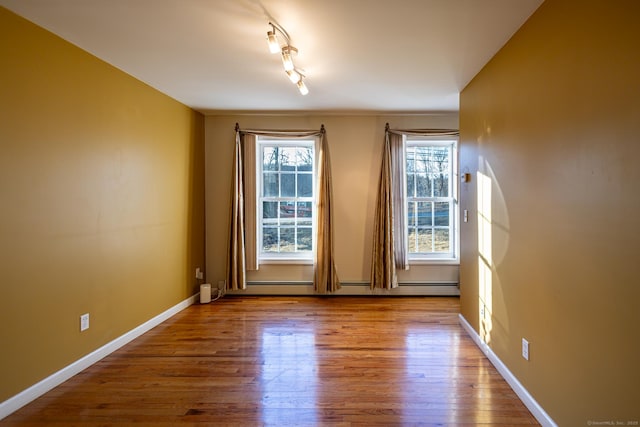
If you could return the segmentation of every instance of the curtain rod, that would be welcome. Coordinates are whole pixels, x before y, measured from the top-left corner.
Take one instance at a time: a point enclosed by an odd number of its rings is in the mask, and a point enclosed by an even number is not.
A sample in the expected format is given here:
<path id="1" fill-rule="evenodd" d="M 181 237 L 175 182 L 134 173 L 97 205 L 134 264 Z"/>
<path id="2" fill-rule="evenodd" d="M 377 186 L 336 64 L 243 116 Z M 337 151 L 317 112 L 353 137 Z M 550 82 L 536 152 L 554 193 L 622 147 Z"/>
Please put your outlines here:
<path id="1" fill-rule="evenodd" d="M 448 136 L 459 136 L 459 130 L 455 129 L 391 129 L 388 122 L 387 122 L 385 126 L 385 133 L 390 133 L 412 135 L 420 136 L 421 135 Z"/>
<path id="2" fill-rule="evenodd" d="M 327 132 L 324 125 L 322 123 L 319 131 L 315 130 L 284 130 L 286 131 L 278 130 L 267 130 L 263 129 L 245 130 L 243 131 L 241 130 L 238 122 L 236 122 L 235 127 L 235 132 L 254 133 L 266 133 L 270 132 L 275 133 L 288 133 L 315 132 L 323 134 Z"/>

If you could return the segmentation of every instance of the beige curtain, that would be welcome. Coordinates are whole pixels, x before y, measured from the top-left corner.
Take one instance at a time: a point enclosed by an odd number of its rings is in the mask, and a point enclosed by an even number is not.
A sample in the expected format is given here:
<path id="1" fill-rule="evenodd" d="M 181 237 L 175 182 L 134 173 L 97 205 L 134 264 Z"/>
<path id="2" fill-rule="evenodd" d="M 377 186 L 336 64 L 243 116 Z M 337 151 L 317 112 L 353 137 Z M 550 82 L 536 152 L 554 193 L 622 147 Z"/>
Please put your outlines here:
<path id="1" fill-rule="evenodd" d="M 240 131 L 236 124 L 236 131 L 234 157 L 232 183 L 232 196 L 230 212 L 230 229 L 228 250 L 227 271 L 227 289 L 232 290 L 246 289 L 246 257 L 245 246 L 244 193 L 243 170 L 243 154 Z"/>
<path id="2" fill-rule="evenodd" d="M 370 288 L 392 289 L 398 286 L 397 273 L 396 268 L 409 269 L 408 257 L 406 219 L 405 210 L 405 167 L 404 144 L 406 136 L 459 136 L 458 130 L 439 129 L 391 130 L 387 122 L 385 130 L 385 140 L 375 217 L 371 280 Z"/>
<path id="3" fill-rule="evenodd" d="M 314 263 L 314 289 L 320 293 L 335 292 L 340 286 L 334 264 L 333 235 L 331 204 L 331 182 L 330 165 L 324 124 L 319 131 L 298 131 L 240 130 L 236 123 L 236 145 L 234 157 L 229 254 L 227 274 L 227 288 L 233 290 L 246 289 L 246 271 L 258 269 L 257 245 L 254 232 L 245 234 L 245 229 L 256 230 L 256 190 L 255 172 L 256 168 L 255 147 L 257 136 L 264 136 L 280 138 L 302 138 L 314 136 L 319 138 L 318 149 L 318 179 L 316 247 Z"/>
<path id="4" fill-rule="evenodd" d="M 332 201 L 332 185 L 329 150 L 326 137 L 326 133 L 322 127 L 318 148 L 317 205 L 317 222 L 316 245 L 314 265 L 314 290 L 319 293 L 329 293 L 334 292 L 340 289 L 340 284 L 335 267 L 334 258 L 333 224 Z"/>
<path id="5" fill-rule="evenodd" d="M 244 200 L 244 210 L 245 226 L 247 230 L 256 230 L 257 227 L 256 208 L 257 197 L 256 192 L 256 135 L 250 134 L 241 134 L 241 140 L 243 147 L 243 156 Z M 258 270 L 258 259 L 257 238 L 256 233 L 245 233 L 246 270 L 251 271 Z"/>
<path id="6" fill-rule="evenodd" d="M 389 133 L 385 131 L 385 140 L 382 161 L 382 165 L 379 183 L 379 190 L 375 213 L 372 268 L 371 275 L 371 289 L 377 288 L 390 289 L 398 286 L 396 271 L 395 250 L 395 245 L 393 229 L 393 213 L 391 157 L 391 147 L 389 137 Z"/>
<path id="7" fill-rule="evenodd" d="M 391 208 L 394 246 L 393 250 L 396 267 L 402 269 L 408 269 L 409 267 L 407 252 L 408 252 L 407 242 L 408 240 L 406 224 L 405 205 L 406 201 L 405 180 L 405 174 L 404 135 L 400 134 L 386 132 L 389 144 L 391 183 Z"/>

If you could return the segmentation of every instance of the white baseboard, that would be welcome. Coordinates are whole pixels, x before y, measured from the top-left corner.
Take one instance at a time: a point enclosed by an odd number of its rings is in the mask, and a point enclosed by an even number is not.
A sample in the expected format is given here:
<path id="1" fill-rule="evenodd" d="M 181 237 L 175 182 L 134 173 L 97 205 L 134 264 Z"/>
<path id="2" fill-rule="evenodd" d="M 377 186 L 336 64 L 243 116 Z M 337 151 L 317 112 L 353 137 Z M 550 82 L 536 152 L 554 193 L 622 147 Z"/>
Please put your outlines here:
<path id="1" fill-rule="evenodd" d="M 475 343 L 491 362 L 497 370 L 518 396 L 536 419 L 542 426 L 549 427 L 557 427 L 557 425 L 549 415 L 544 410 L 504 364 L 487 344 L 483 342 L 478 334 L 462 315 L 463 314 L 459 314 L 459 321 L 462 326 Z"/>
<path id="2" fill-rule="evenodd" d="M 105 357 L 151 329 L 194 303 L 198 295 L 190 297 L 128 332 L 60 370 L 14 396 L 0 403 L 0 421 L 4 418 L 57 386 Z"/>

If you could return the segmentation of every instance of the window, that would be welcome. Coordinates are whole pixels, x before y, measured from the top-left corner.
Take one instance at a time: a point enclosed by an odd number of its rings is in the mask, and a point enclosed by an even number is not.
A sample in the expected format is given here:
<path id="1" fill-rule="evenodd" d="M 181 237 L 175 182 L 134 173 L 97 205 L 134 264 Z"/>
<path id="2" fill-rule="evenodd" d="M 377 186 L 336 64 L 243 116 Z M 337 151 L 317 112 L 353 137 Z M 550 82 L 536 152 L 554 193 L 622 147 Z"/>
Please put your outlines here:
<path id="1" fill-rule="evenodd" d="M 456 140 L 407 139 L 405 147 L 407 236 L 408 255 L 410 259 L 457 259 L 457 215 L 456 194 L 457 189 L 456 172 Z"/>
<path id="2" fill-rule="evenodd" d="M 257 220 L 259 256 L 261 260 L 294 259 L 312 259 L 314 245 L 313 240 L 315 196 L 315 157 L 314 140 L 279 140 L 259 138 L 257 146 L 258 188 Z"/>

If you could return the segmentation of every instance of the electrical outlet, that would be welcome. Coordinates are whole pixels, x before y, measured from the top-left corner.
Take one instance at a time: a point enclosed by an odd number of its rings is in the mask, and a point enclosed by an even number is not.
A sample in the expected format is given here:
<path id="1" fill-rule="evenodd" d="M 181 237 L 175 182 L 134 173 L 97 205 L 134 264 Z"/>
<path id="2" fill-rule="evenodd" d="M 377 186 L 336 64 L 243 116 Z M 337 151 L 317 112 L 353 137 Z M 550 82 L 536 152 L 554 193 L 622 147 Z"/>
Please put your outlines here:
<path id="1" fill-rule="evenodd" d="M 89 327 L 89 314 L 87 313 L 80 316 L 80 330 L 81 332 L 87 330 Z"/>
<path id="2" fill-rule="evenodd" d="M 202 280 L 203 278 L 203 273 L 199 267 L 195 269 L 197 270 L 196 271 L 195 275 L 196 279 Z"/>
<path id="3" fill-rule="evenodd" d="M 525 360 L 529 360 L 529 343 L 526 339 L 522 338 L 522 356 Z"/>

